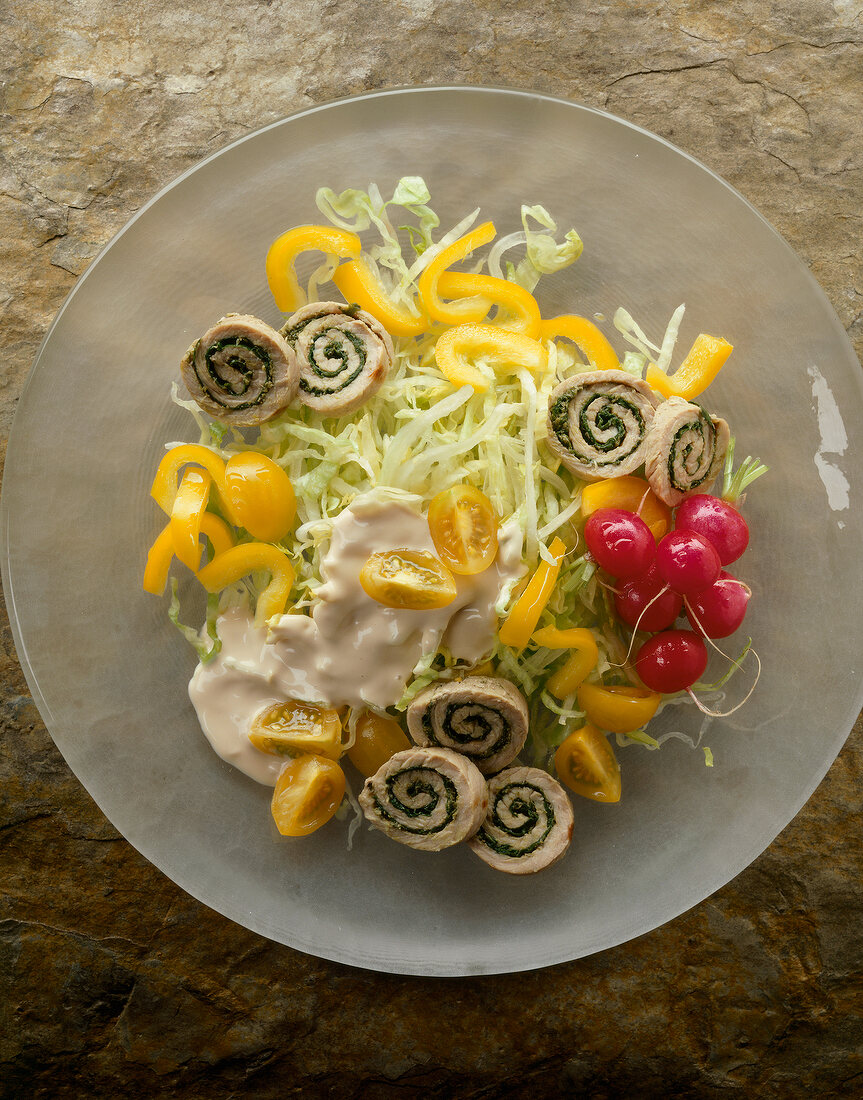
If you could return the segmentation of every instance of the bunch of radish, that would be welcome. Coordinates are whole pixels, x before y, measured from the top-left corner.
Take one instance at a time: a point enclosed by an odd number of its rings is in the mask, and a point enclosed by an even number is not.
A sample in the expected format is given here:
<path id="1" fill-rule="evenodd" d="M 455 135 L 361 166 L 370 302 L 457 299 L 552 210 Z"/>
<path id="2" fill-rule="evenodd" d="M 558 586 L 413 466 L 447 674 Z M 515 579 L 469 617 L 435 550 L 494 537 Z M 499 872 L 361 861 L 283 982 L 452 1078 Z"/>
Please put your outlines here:
<path id="1" fill-rule="evenodd" d="M 688 689 L 703 675 L 709 658 L 704 639 L 722 639 L 734 633 L 743 622 L 751 589 L 722 568 L 739 559 L 749 543 L 748 525 L 734 505 L 716 496 L 698 494 L 685 499 L 674 512 L 674 528 L 657 543 L 647 525 L 637 513 L 616 508 L 600 509 L 589 516 L 584 531 L 589 554 L 598 565 L 616 579 L 614 601 L 618 617 L 631 628 L 653 634 L 639 649 L 635 658 L 635 669 L 647 688 L 665 694 Z M 692 629 L 674 629 L 675 621 L 684 612 Z"/>

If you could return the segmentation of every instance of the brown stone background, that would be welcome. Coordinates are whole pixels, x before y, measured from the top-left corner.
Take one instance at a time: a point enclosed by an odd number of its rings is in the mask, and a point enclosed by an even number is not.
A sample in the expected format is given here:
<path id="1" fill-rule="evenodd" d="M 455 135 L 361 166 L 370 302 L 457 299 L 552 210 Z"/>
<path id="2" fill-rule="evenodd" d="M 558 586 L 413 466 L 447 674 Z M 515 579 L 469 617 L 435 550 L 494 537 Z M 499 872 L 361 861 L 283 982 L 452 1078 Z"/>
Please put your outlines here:
<path id="1" fill-rule="evenodd" d="M 238 928 L 184 895 L 120 839 L 70 774 L 33 706 L 3 620 L 0 768 L 0 1097 L 410 1097 L 784 1097 L 863 1096 L 863 899 L 860 795 L 863 736 L 861 721 L 826 779 L 800 815 L 748 871 L 694 910 L 645 937 L 592 958 L 521 976 L 435 981 L 374 975 L 309 958 Z M 244 0 L 218 6 L 206 0 L 0 0 L 2 107 L 0 178 L 0 431 L 4 444 L 22 385 L 46 327 L 90 259 L 152 194 L 208 152 L 298 108 L 366 90 L 403 84 L 474 83 L 533 88 L 606 109 L 659 133 L 717 170 L 759 208 L 811 266 L 860 353 L 863 349 L 863 7 L 859 0 L 678 0 L 515 3 L 511 0 Z"/>

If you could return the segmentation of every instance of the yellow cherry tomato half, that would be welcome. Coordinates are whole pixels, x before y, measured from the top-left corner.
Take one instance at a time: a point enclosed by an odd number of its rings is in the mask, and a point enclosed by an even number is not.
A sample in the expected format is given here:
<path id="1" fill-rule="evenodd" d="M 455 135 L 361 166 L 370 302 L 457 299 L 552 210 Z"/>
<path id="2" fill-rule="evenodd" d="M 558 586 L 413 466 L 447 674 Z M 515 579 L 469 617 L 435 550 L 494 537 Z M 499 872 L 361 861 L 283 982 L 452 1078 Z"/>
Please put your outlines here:
<path id="1" fill-rule="evenodd" d="M 589 721 L 601 729 L 623 734 L 629 733 L 639 729 L 652 719 L 662 699 L 661 694 L 642 688 L 627 685 L 619 686 L 605 686 L 593 683 L 583 682 L 577 689 L 579 704 L 586 714 Z"/>
<path id="2" fill-rule="evenodd" d="M 621 779 L 619 766 L 613 751 L 603 733 L 589 722 L 581 728 L 570 734 L 557 749 L 555 756 L 555 767 L 562 782 L 577 794 L 595 801 L 612 803 L 621 800 Z"/>
<path id="3" fill-rule="evenodd" d="M 245 529 L 258 541 L 271 543 L 281 541 L 289 532 L 296 513 L 296 499 L 290 479 L 282 468 L 265 455 L 249 451 L 232 456 L 225 465 L 224 478 L 224 491 L 234 522 Z"/>
<path id="4" fill-rule="evenodd" d="M 336 760 L 342 755 L 342 724 L 337 710 L 297 700 L 289 700 L 269 706 L 256 715 L 252 722 L 249 739 L 256 748 L 271 755 L 295 756 L 310 753 Z"/>
<path id="5" fill-rule="evenodd" d="M 431 536 L 441 561 L 454 573 L 461 575 L 474 575 L 487 569 L 495 559 L 498 548 L 498 524 L 491 502 L 478 488 L 465 484 L 455 486 L 436 495 L 431 501 L 428 512 L 428 520 Z"/>
<path id="6" fill-rule="evenodd" d="M 624 475 L 599 481 L 586 485 L 582 492 L 581 509 L 582 516 L 586 518 L 598 510 L 610 508 L 635 512 L 640 515 L 658 542 L 672 527 L 671 509 L 659 499 L 645 480 L 633 475 Z"/>
<path id="7" fill-rule="evenodd" d="M 320 755 L 306 754 L 292 759 L 280 772 L 272 797 L 271 810 L 276 826 L 282 835 L 296 837 L 310 835 L 333 817 L 344 796 L 346 783 L 345 776 L 340 766 L 334 761 Z"/>
<path id="8" fill-rule="evenodd" d="M 411 743 L 397 721 L 390 717 L 366 710 L 359 716 L 356 726 L 356 737 L 353 745 L 348 751 L 347 756 L 364 777 L 368 777 L 372 775 L 396 753 L 411 748 Z"/>
<path id="9" fill-rule="evenodd" d="M 400 609 L 427 610 L 442 608 L 453 602 L 457 594 L 456 584 L 451 572 L 433 555 L 427 551 L 395 549 L 370 555 L 360 573 L 360 582 L 365 592 L 383 606 Z"/>

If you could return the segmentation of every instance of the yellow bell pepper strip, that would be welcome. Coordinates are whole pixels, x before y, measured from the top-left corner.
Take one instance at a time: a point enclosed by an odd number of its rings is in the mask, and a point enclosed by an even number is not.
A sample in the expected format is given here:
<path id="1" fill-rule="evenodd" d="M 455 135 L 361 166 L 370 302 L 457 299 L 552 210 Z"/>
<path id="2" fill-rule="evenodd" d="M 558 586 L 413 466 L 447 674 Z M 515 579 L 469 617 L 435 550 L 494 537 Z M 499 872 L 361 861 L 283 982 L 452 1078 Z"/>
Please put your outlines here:
<path id="1" fill-rule="evenodd" d="M 185 465 L 195 465 L 203 467 L 209 474 L 220 496 L 224 502 L 224 477 L 225 463 L 220 457 L 204 447 L 196 444 L 183 444 L 168 451 L 161 460 L 151 487 L 151 496 L 167 515 L 171 514 L 177 493 L 177 479 L 180 469 Z M 233 522 L 232 515 L 227 518 Z"/>
<path id="2" fill-rule="evenodd" d="M 595 801 L 610 803 L 619 802 L 621 794 L 621 779 L 619 765 L 606 737 L 589 721 L 581 728 L 570 734 L 557 749 L 555 756 L 555 766 L 560 780 L 577 794 Z"/>
<path id="3" fill-rule="evenodd" d="M 490 360 L 496 368 L 504 366 L 524 367 L 536 373 L 546 371 L 548 364 L 548 353 L 541 343 L 525 335 L 488 324 L 471 323 L 457 326 L 447 330 L 439 337 L 435 349 L 435 359 L 442 374 L 456 387 L 470 384 L 477 393 L 486 392 L 489 387 L 485 376 L 468 360 L 481 356 Z"/>
<path id="4" fill-rule="evenodd" d="M 345 775 L 338 763 L 323 756 L 305 753 L 288 762 L 280 773 L 273 792 L 271 810 L 277 829 L 282 835 L 296 837 L 309 835 L 332 818 L 343 800 L 346 784 Z"/>
<path id="5" fill-rule="evenodd" d="M 175 554 L 181 562 L 194 572 L 200 564 L 200 547 L 199 543 L 202 517 L 207 508 L 212 480 L 210 474 L 206 470 L 191 468 L 186 470 L 173 505 L 169 524 L 171 531 Z"/>
<path id="6" fill-rule="evenodd" d="M 599 684 L 583 682 L 578 689 L 579 704 L 590 722 L 601 729 L 623 734 L 629 733 L 641 728 L 654 716 L 662 698 L 661 694 L 633 686 L 604 686 Z"/>
<path id="7" fill-rule="evenodd" d="M 538 645 L 551 649 L 571 649 L 575 651 L 568 659 L 563 666 L 550 676 L 545 686 L 550 693 L 559 699 L 564 699 L 575 693 L 578 686 L 595 667 L 598 660 L 598 648 L 592 631 L 585 628 L 570 628 L 561 630 L 555 627 L 545 627 L 534 632 L 532 639 Z"/>
<path id="8" fill-rule="evenodd" d="M 251 451 L 234 455 L 225 463 L 222 496 L 235 525 L 245 528 L 256 540 L 264 542 L 279 542 L 289 533 L 296 514 L 296 497 L 290 480 L 282 468 L 265 455 Z"/>
<path id="9" fill-rule="evenodd" d="M 610 343 L 598 327 L 586 318 L 576 315 L 562 315 L 557 317 L 544 320 L 541 324 L 539 339 L 546 341 L 563 337 L 573 341 L 595 369 L 604 370 L 619 369 L 619 360 Z"/>
<path id="10" fill-rule="evenodd" d="M 467 299 L 447 304 L 441 299 L 438 284 L 441 274 L 458 261 L 462 260 L 474 250 L 492 240 L 497 232 L 492 222 L 486 222 L 472 230 L 439 253 L 422 272 L 418 280 L 419 297 L 424 311 L 434 320 L 452 325 L 482 320 L 488 311 L 487 302 L 477 303 Z"/>
<path id="11" fill-rule="evenodd" d="M 343 727 L 337 710 L 298 700 L 289 700 L 267 707 L 253 718 L 248 736 L 252 744 L 261 751 L 271 755 L 293 757 L 309 753 L 337 760 L 343 754 L 342 737 Z"/>
<path id="12" fill-rule="evenodd" d="M 725 340 L 705 334 L 699 334 L 684 361 L 672 376 L 667 375 L 655 363 L 649 363 L 645 379 L 652 388 L 665 397 L 677 396 L 689 400 L 701 394 L 713 381 L 733 350 L 733 346 Z"/>
<path id="13" fill-rule="evenodd" d="M 270 543 L 253 542 L 234 546 L 216 557 L 196 574 L 198 579 L 208 592 L 217 592 L 255 571 L 268 571 L 271 575 L 270 583 L 258 597 L 255 621 L 255 626 L 262 626 L 273 616 L 283 613 L 294 581 L 295 571 L 287 556 Z"/>
<path id="14" fill-rule="evenodd" d="M 584 519 L 600 509 L 620 509 L 638 513 L 650 529 L 658 542 L 671 528 L 672 518 L 671 509 L 658 498 L 646 480 L 632 475 L 625 475 L 590 483 L 582 490 L 581 512 Z"/>
<path id="15" fill-rule="evenodd" d="M 159 534 L 149 550 L 143 577 L 143 591 L 160 596 L 164 590 L 174 552 L 173 536 L 169 522 Z M 224 521 L 214 514 L 208 512 L 203 515 L 201 522 L 201 534 L 208 537 L 213 547 L 214 557 L 234 545 L 234 537 L 230 529 Z"/>
<path id="16" fill-rule="evenodd" d="M 356 738 L 353 745 L 348 751 L 348 757 L 361 774 L 367 778 L 372 775 L 396 753 L 411 748 L 411 743 L 397 721 L 390 717 L 366 710 L 358 718 L 356 726 Z"/>
<path id="17" fill-rule="evenodd" d="M 305 225 L 290 230 L 283 234 L 271 245 L 266 258 L 266 273 L 269 286 L 277 307 L 282 313 L 292 313 L 302 304 L 303 295 L 294 270 L 294 261 L 300 253 L 310 250 L 318 250 L 328 255 L 344 258 L 356 258 L 361 252 L 361 239 L 355 234 L 335 227 L 318 225 Z"/>
<path id="18" fill-rule="evenodd" d="M 389 297 L 371 270 L 361 257 L 340 265 L 333 274 L 332 280 L 347 301 L 355 303 L 376 318 L 391 335 L 408 337 L 421 335 L 431 327 L 431 321 L 424 315 L 417 316 L 395 302 Z"/>
<path id="19" fill-rule="evenodd" d="M 555 537 L 548 550 L 555 561 L 553 565 L 542 559 L 524 591 L 513 606 L 499 631 L 500 641 L 520 652 L 525 648 L 550 597 L 556 583 L 566 549 L 565 545 L 560 538 Z"/>
<path id="20" fill-rule="evenodd" d="M 486 275 L 463 272 L 444 271 L 438 279 L 438 292 L 442 298 L 454 298 L 481 297 L 489 300 L 489 305 L 497 305 L 509 315 L 502 322 L 496 318 L 494 324 L 505 329 L 521 333 L 534 339 L 539 337 L 541 323 L 540 308 L 533 295 L 516 283 Z"/>

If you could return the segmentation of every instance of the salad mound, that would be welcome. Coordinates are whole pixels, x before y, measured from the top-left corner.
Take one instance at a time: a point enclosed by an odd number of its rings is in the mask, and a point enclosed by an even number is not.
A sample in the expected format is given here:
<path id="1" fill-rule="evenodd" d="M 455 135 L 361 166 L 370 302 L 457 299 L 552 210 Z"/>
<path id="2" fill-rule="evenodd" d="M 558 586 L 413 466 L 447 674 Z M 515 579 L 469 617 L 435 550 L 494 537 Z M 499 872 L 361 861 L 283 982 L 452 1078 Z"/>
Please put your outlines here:
<path id="1" fill-rule="evenodd" d="M 560 860 L 573 832 L 569 792 L 603 803 L 621 798 L 621 770 L 612 744 L 660 747 L 645 727 L 667 706 L 693 700 L 705 711 L 749 650 L 749 642 L 720 684 L 703 685 L 709 645 L 739 629 L 751 591 L 723 568 L 745 551 L 749 531 L 738 509 L 745 487 L 766 469 L 748 457 L 735 474 L 731 430 L 699 401 L 733 349 L 725 340 L 701 334 L 677 370 L 669 373 L 684 306 L 675 310 L 659 346 L 620 308 L 613 324 L 627 347 L 622 358 L 594 321 L 576 314 L 544 318 L 535 291 L 540 282 L 578 260 L 583 244 L 574 228 L 562 233 L 542 205 L 521 207 L 521 229 L 501 236 L 474 211 L 443 233 L 423 179 L 407 176 L 386 201 L 378 189 L 317 192 L 317 208 L 330 224 L 295 227 L 275 240 L 265 262 L 280 325 L 237 312 L 215 321 L 181 363 L 188 398 L 173 384 L 172 396 L 197 422 L 198 442 L 168 445 L 151 492 L 168 519 L 148 553 L 143 588 L 157 595 L 171 584 L 170 617 L 199 653 L 190 691 L 204 731 L 220 755 L 273 789 L 272 814 L 282 835 L 303 836 L 353 809 L 348 841 L 363 818 L 395 840 L 426 851 L 464 842 L 491 867 L 522 875 Z M 193 572 L 209 595 L 201 630 L 182 624 L 174 560 Z M 357 801 L 345 756 L 365 782 Z M 721 498 L 707 491 L 724 468 Z"/>

